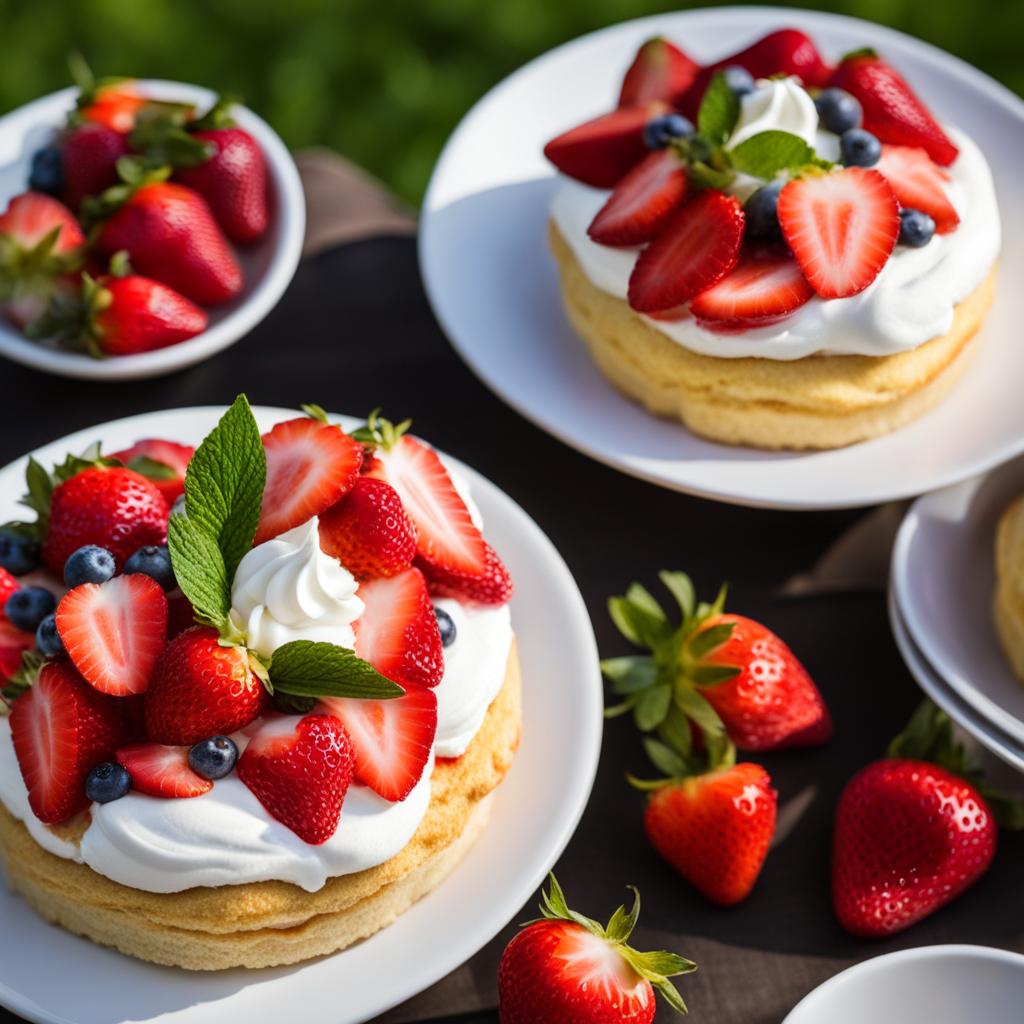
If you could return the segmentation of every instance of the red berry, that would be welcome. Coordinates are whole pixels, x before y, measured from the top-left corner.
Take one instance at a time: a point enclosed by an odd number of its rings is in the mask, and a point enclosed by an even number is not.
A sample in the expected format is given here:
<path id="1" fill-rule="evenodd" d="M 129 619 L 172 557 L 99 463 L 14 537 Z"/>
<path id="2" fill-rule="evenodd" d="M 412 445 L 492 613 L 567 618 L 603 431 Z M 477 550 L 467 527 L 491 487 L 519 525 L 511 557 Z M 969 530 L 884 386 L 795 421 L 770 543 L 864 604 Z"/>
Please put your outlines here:
<path id="1" fill-rule="evenodd" d="M 959 226 L 959 216 L 946 191 L 949 181 L 949 175 L 936 165 L 923 148 L 883 145 L 881 157 L 875 168 L 889 183 L 901 207 L 919 210 L 934 218 L 937 234 L 951 233 Z"/>
<path id="2" fill-rule="evenodd" d="M 47 528 L 42 550 L 44 563 L 55 576 L 62 577 L 64 564 L 69 556 L 81 546 L 93 544 L 106 548 L 114 555 L 119 569 L 127 558 L 144 545 L 166 545 L 169 509 L 160 491 L 150 480 L 131 470 L 119 467 L 91 467 L 78 473 L 56 487 L 52 494 Z"/>
<path id="3" fill-rule="evenodd" d="M 353 776 L 353 754 L 348 735 L 338 719 L 330 715 L 316 714 L 301 718 L 289 717 L 269 720 L 250 741 L 238 763 L 237 770 L 239 777 L 261 802 L 269 814 L 297 834 L 304 842 L 314 845 L 325 843 L 337 830 L 343 803 Z"/>
<path id="4" fill-rule="evenodd" d="M 167 634 L 168 604 L 162 586 L 142 573 L 113 577 L 103 584 L 85 583 L 65 593 L 57 608 L 56 622 L 61 641 L 75 666 L 91 686 L 103 693 L 120 697 L 146 692 L 155 662 L 165 647 Z"/>
<path id="5" fill-rule="evenodd" d="M 700 69 L 698 65 L 677 47 L 663 37 L 653 37 L 642 45 L 624 78 L 619 100 L 619 107 L 633 106 L 660 100 L 676 105 L 686 93 Z"/>
<path id="6" fill-rule="evenodd" d="M 86 809 L 89 804 L 84 787 L 87 774 L 97 763 L 111 759 L 121 736 L 121 719 L 118 702 L 96 693 L 67 662 L 57 661 L 43 665 L 35 684 L 15 701 L 10 720 L 13 744 L 33 813 L 46 824 L 57 824 Z"/>
<path id="7" fill-rule="evenodd" d="M 319 523 L 320 544 L 323 550 L 337 559 L 358 579 L 391 576 L 411 566 L 416 553 L 416 530 L 397 493 L 386 481 L 362 475 L 344 498 L 321 515 Z"/>
<path id="8" fill-rule="evenodd" d="M 195 451 L 194 447 L 160 439 L 143 439 L 135 443 L 132 447 L 112 454 L 111 458 L 117 459 L 143 475 L 147 475 L 143 465 L 132 465 L 138 460 L 159 463 L 167 472 L 160 475 L 150 477 L 170 506 L 183 494 L 185 473 Z"/>
<path id="9" fill-rule="evenodd" d="M 213 789 L 213 783 L 193 772 L 188 763 L 189 747 L 164 745 L 156 743 L 142 743 L 118 749 L 114 758 L 131 774 L 132 788 L 137 791 L 158 798 L 189 798 L 199 796 Z"/>
<path id="10" fill-rule="evenodd" d="M 267 473 L 260 520 L 255 539 L 257 545 L 294 528 L 327 511 L 352 489 L 358 478 L 363 456 L 363 447 L 337 427 L 311 418 L 302 417 L 278 424 L 262 437 L 267 461 Z"/>
<path id="11" fill-rule="evenodd" d="M 264 707 L 267 695 L 264 686 L 251 671 L 246 653 L 242 648 L 220 646 L 218 631 L 204 626 L 194 626 L 184 631 L 169 643 L 156 662 L 145 699 L 145 717 L 148 736 L 153 742 L 175 745 L 190 745 L 214 735 L 226 735 L 245 727 L 258 716 Z"/>
<path id="12" fill-rule="evenodd" d="M 119 182 L 117 161 L 129 152 L 127 141 L 123 134 L 104 124 L 90 121 L 73 130 L 62 146 L 61 153 L 65 186 L 63 194 L 64 201 L 73 210 L 77 210 L 86 197 L 95 196 Z"/>

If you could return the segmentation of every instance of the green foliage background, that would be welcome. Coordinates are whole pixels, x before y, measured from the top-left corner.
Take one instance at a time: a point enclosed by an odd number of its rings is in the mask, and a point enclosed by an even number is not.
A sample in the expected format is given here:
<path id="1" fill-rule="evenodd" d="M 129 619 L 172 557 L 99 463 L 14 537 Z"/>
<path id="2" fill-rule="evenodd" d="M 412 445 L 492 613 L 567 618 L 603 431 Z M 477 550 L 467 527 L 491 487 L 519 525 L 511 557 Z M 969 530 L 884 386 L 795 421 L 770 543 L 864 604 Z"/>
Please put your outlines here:
<path id="1" fill-rule="evenodd" d="M 0 112 L 67 84 L 66 54 L 80 48 L 98 73 L 161 77 L 192 81 L 241 96 L 272 123 L 292 147 L 320 144 L 333 147 L 373 170 L 412 202 L 420 199 L 432 165 L 448 133 L 477 98 L 516 67 L 553 46 L 578 35 L 629 18 L 709 3 L 682 4 L 660 0 L 213 0 L 0 0 Z M 1024 3 L 1019 0 L 818 0 L 790 6 L 824 8 L 870 19 L 913 33 L 976 64 L 1020 93 L 1024 93 Z"/>

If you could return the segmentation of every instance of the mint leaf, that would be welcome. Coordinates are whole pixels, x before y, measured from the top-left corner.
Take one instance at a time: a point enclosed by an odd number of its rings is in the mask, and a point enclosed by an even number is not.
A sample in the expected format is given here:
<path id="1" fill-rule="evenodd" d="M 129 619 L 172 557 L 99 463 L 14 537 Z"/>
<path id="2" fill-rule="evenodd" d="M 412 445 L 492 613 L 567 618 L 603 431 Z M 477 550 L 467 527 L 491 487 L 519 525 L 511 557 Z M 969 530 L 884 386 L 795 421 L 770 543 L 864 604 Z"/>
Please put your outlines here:
<path id="1" fill-rule="evenodd" d="M 698 114 L 698 133 L 713 145 L 722 145 L 732 132 L 738 120 L 740 112 L 740 102 L 738 98 L 728 86 L 722 73 L 718 72 L 712 77 L 701 103 Z"/>
<path id="2" fill-rule="evenodd" d="M 228 629 L 231 602 L 229 581 L 224 559 L 216 539 L 187 516 L 175 514 L 170 517 L 168 528 L 168 545 L 172 564 L 179 587 L 190 602 L 198 620 L 215 628 L 222 633 Z"/>
<path id="3" fill-rule="evenodd" d="M 284 644 L 274 652 L 269 669 L 270 679 L 274 692 L 307 697 L 339 697 L 363 699 L 390 699 L 402 696 L 405 690 L 382 675 L 367 662 L 359 658 L 349 649 L 328 643 L 300 640 Z"/>
<path id="4" fill-rule="evenodd" d="M 266 476 L 266 458 L 259 431 L 245 395 L 240 395 L 196 451 L 189 465 L 185 478 L 186 512 L 190 522 L 213 538 L 221 553 L 226 577 L 229 584 L 242 557 L 250 550 L 258 522 Z"/>
<path id="5" fill-rule="evenodd" d="M 818 158 L 813 148 L 798 136 L 781 130 L 769 130 L 755 135 L 741 142 L 728 153 L 734 170 L 762 179 L 771 180 L 780 172 L 785 170 L 796 171 L 808 165 L 830 167 L 829 163 Z"/>

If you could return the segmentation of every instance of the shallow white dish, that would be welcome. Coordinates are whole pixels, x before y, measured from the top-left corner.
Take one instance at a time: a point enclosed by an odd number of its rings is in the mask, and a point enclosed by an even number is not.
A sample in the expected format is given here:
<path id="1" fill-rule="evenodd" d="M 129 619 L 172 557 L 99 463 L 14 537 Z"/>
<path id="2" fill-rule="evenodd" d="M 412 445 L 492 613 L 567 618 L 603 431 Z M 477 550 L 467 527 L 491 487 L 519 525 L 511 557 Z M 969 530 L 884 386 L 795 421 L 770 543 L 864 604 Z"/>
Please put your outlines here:
<path id="1" fill-rule="evenodd" d="M 1013 675 L 1000 646 L 993 621 L 992 605 L 995 583 L 994 549 L 997 521 L 1010 502 L 1024 491 L 1024 459 L 1016 459 L 985 475 L 920 498 L 909 511 L 898 533 L 893 556 L 892 583 L 899 610 L 915 643 L 951 688 L 982 716 L 1024 744 L 1024 685 Z"/>
<path id="2" fill-rule="evenodd" d="M 252 134 L 266 156 L 271 190 L 271 224 L 265 236 L 252 246 L 235 248 L 245 275 L 245 286 L 240 296 L 229 304 L 208 309 L 209 325 L 203 333 L 182 343 L 148 353 L 97 360 L 84 354 L 65 351 L 29 340 L 4 319 L 0 317 L 0 356 L 57 375 L 94 380 L 120 380 L 159 376 L 199 362 L 230 346 L 252 330 L 278 302 L 294 275 L 301 253 L 305 229 L 305 200 L 301 182 L 292 156 L 275 131 L 253 111 L 239 105 L 233 113 L 240 127 Z M 0 209 L 27 187 L 32 154 L 48 142 L 75 104 L 77 89 L 68 88 L 33 101 L 0 118 Z M 139 84 L 144 93 L 168 100 L 192 103 L 205 110 L 217 97 L 211 90 L 188 84 L 159 80 L 142 80 Z"/>
<path id="3" fill-rule="evenodd" d="M 697 10 L 631 21 L 575 40 L 535 60 L 502 82 L 473 108 L 450 139 L 435 170 L 422 210 L 419 257 L 428 294 L 439 319 L 459 354 L 488 386 L 520 413 L 565 442 L 618 469 L 669 488 L 740 504 L 799 509 L 854 507 L 915 495 L 979 473 L 1024 449 L 1024 409 L 1017 382 L 1024 373 L 1018 326 L 1024 319 L 1024 294 L 1012 284 L 1024 275 L 1024 202 L 1015 178 L 1024 158 L 1024 102 L 981 72 L 927 44 L 881 26 L 846 17 L 787 9 L 753 7 Z M 545 243 L 547 211 L 556 180 L 540 149 L 556 133 L 614 106 L 622 75 L 642 40 L 659 33 L 679 41 L 695 58 L 706 60 L 734 51 L 766 32 L 785 25 L 806 29 L 830 59 L 859 46 L 873 45 L 905 72 L 944 119 L 966 127 L 987 155 L 995 176 L 1005 236 L 1001 287 L 973 365 L 951 395 L 932 413 L 902 430 L 875 441 L 824 453 L 773 453 L 722 446 L 699 439 L 675 423 L 658 420 L 614 391 L 593 365 L 562 313 L 556 270 Z"/>
<path id="4" fill-rule="evenodd" d="M 600 750 L 603 698 L 595 639 L 582 597 L 560 555 L 532 520 L 505 494 L 473 470 L 462 466 L 486 521 L 487 534 L 508 565 L 517 587 L 512 609 L 522 667 L 524 699 L 523 738 L 514 766 L 499 791 L 488 828 L 451 877 L 387 929 L 345 952 L 291 968 L 199 974 L 144 964 L 50 926 L 0 884 L 0 1004 L 30 1020 L 52 1024 L 114 1024 L 153 1021 L 169 1024 L 222 1024 L 227 1019 L 257 1021 L 284 1019 L 301 1007 L 301 1019 L 309 1024 L 352 1024 L 369 1019 L 433 984 L 474 954 L 504 926 L 537 888 L 573 833 L 590 794 Z M 223 409 L 197 408 L 141 415 L 78 432 L 35 452 L 45 465 L 98 439 L 114 451 L 141 437 L 156 436 L 197 443 L 213 425 Z M 0 470 L 0 521 L 10 518 L 22 489 L 23 459 Z M 261 429 L 296 413 L 290 410 L 256 407 Z"/>
<path id="5" fill-rule="evenodd" d="M 811 992 L 787 1016 L 782 1024 L 889 1024 L 962 1024 L 968 1020 L 990 1024 L 1018 1024 L 1024 989 L 1024 955 L 1005 950 L 973 945 L 937 945 L 904 950 L 872 958 L 843 971 Z"/>
<path id="6" fill-rule="evenodd" d="M 1024 744 L 1019 743 L 1014 737 L 998 727 L 957 694 L 918 648 L 902 618 L 894 596 L 890 590 L 888 607 L 891 626 L 898 649 L 909 670 L 924 693 L 967 733 L 998 758 L 1019 772 L 1024 773 Z"/>

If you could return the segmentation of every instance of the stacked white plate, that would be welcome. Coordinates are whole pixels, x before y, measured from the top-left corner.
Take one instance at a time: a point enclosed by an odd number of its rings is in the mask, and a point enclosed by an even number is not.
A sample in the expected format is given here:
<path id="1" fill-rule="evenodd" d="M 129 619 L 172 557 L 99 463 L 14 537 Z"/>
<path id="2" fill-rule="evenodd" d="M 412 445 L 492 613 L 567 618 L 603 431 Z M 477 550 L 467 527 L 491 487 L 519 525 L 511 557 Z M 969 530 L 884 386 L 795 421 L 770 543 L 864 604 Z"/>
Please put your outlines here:
<path id="1" fill-rule="evenodd" d="M 905 661 L 922 689 L 976 740 L 1019 771 L 1024 772 L 1024 685 L 1013 675 L 1000 647 L 992 616 L 995 581 L 994 550 L 997 522 L 1008 505 L 1024 491 L 1024 458 L 1018 458 L 984 475 L 924 496 L 915 502 L 900 528 L 893 555 L 890 595 L 890 615 L 895 637 Z"/>

